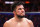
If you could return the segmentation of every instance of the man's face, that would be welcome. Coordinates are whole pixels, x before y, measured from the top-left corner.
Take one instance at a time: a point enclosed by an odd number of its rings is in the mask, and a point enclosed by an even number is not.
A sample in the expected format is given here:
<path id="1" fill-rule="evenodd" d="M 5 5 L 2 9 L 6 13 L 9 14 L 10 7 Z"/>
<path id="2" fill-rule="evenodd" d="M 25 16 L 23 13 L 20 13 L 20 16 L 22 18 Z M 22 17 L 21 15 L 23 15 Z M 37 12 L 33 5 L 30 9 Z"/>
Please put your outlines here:
<path id="1" fill-rule="evenodd" d="M 15 14 L 20 17 L 24 17 L 25 15 L 25 11 L 23 5 L 20 5 L 16 6 Z"/>

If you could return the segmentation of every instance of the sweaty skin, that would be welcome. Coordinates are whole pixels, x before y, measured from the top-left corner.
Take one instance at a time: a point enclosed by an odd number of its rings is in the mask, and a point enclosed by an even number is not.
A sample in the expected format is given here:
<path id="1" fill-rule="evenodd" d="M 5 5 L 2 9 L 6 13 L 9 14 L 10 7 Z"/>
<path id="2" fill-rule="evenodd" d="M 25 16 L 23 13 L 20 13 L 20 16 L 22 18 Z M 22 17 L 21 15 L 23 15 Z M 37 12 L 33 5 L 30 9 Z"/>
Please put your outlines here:
<path id="1" fill-rule="evenodd" d="M 15 18 L 13 18 L 9 20 L 4 23 L 3 27 L 34 27 L 32 21 L 27 19 L 28 18 L 22 18 L 22 22 L 21 20 L 20 22 L 15 20 Z"/>

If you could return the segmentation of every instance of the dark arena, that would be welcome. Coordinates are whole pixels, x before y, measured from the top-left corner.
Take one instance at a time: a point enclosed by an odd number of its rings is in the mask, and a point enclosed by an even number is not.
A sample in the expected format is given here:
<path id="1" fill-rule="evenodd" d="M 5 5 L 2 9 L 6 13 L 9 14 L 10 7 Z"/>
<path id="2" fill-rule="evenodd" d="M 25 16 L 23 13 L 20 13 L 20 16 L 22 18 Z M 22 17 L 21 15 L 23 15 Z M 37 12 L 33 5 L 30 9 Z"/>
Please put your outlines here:
<path id="1" fill-rule="evenodd" d="M 0 27 L 40 27 L 40 0 L 0 0 Z M 26 17 L 28 19 L 28 22 L 26 21 Z M 10 21 L 10 19 L 12 19 L 14 17 L 14 19 Z M 12 26 L 8 26 L 7 23 Z M 32 21 L 33 25 L 30 22 Z M 25 16 L 25 18 L 24 19 L 22 19 Z M 29 21 L 30 24 L 28 24 Z M 15 5 L 12 4 L 15 4 Z M 31 26 L 28 25 L 31 25 Z M 19 2 L 17 3 L 17 2 Z M 21 3 L 21 2 L 23 2 Z M 22 3 L 24 3 L 22 4 Z M 15 6 L 13 7 L 13 6 Z M 18 8 L 20 8 L 18 9 Z M 25 21 L 23 22 L 23 21 Z M 14 22 L 12 23 L 12 22 Z M 19 23 L 19 22 L 21 22 Z M 18 24 L 20 24 L 18 25 Z M 19 3 L 19 4 L 18 4 Z M 23 7 L 24 6 L 24 7 Z M 14 10 L 13 9 L 14 9 Z M 22 20 L 21 19 L 22 19 Z M 12 21 L 12 22 L 11 22 Z M 5 22 L 6 22 L 6 23 Z M 9 23 L 8 22 L 9 22 Z M 15 22 L 15 23 L 14 23 Z M 14 25 L 13 24 L 14 24 Z M 13 25 L 13 26 L 12 25 Z"/>

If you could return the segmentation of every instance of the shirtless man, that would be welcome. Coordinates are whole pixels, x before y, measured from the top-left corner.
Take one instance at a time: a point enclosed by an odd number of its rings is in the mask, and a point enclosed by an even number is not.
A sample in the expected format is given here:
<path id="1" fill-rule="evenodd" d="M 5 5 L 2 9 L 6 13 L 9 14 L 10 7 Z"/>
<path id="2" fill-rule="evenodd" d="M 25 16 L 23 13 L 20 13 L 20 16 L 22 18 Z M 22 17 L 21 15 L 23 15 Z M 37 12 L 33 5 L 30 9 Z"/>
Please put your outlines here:
<path id="1" fill-rule="evenodd" d="M 23 4 L 24 3 L 18 2 L 16 3 L 13 5 L 12 4 L 12 8 L 14 16 L 14 17 L 4 23 L 3 27 L 34 27 L 33 24 L 34 23 L 30 20 L 26 18 L 25 17 L 25 12 Z"/>

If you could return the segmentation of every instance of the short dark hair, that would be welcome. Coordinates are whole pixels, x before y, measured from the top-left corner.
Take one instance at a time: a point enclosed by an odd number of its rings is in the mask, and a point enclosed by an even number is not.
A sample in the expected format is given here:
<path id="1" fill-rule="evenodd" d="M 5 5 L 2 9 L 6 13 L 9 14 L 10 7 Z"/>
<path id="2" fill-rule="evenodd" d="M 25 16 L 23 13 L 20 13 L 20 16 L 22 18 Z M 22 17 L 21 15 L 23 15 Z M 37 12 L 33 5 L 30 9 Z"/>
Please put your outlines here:
<path id="1" fill-rule="evenodd" d="M 24 5 L 24 3 L 22 2 L 17 2 L 13 4 L 12 5 L 12 12 L 15 10 L 16 6 L 21 5 L 25 6 Z"/>

